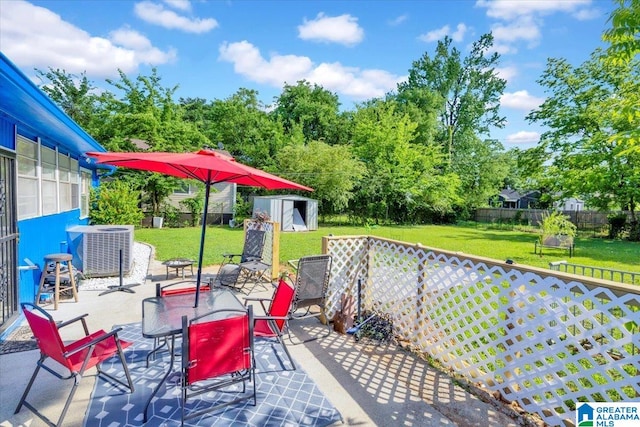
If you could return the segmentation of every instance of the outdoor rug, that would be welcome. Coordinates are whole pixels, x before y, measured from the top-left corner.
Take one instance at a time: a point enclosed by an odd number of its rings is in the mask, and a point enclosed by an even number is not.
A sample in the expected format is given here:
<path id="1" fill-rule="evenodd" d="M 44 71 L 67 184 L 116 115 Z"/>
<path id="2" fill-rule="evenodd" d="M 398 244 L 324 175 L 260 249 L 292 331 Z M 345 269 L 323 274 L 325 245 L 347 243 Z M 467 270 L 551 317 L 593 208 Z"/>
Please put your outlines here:
<path id="1" fill-rule="evenodd" d="M 279 344 L 264 339 L 255 339 L 257 405 L 252 406 L 253 399 L 225 407 L 219 410 L 185 422 L 186 426 L 326 426 L 342 420 L 342 416 L 300 367 L 295 371 L 285 370 L 291 367 Z M 180 426 L 180 359 L 176 359 L 174 371 L 149 407 L 147 424 L 143 423 L 143 408 L 150 394 L 168 368 L 169 354 L 163 351 L 146 369 L 146 355 L 153 347 L 153 340 L 142 338 L 140 323 L 122 326 L 119 337 L 135 344 L 124 350 L 136 392 L 130 394 L 125 389 L 100 378 L 96 381 L 84 422 L 86 427 L 153 426 Z M 189 404 L 214 403 L 222 399 L 229 400 L 234 394 L 216 392 L 204 394 L 189 400 Z M 112 358 L 102 364 L 104 370 L 120 378 L 124 378 L 119 358 Z"/>
<path id="2" fill-rule="evenodd" d="M 37 343 L 33 337 L 33 333 L 28 325 L 26 326 L 18 326 L 15 330 L 8 334 L 6 338 L 0 341 L 0 355 L 18 352 L 38 349 Z"/>

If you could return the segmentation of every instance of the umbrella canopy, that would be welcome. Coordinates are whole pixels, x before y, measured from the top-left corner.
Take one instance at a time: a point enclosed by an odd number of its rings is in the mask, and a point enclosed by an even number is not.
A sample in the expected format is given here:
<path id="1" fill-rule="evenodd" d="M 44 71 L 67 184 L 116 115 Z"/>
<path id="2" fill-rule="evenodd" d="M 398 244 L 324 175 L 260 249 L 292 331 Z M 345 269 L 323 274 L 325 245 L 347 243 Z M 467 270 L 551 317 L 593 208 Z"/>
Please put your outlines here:
<path id="1" fill-rule="evenodd" d="M 195 179 L 205 183 L 206 189 L 198 265 L 196 288 L 195 305 L 198 306 L 206 228 L 206 220 L 211 184 L 226 182 L 241 185 L 258 187 L 272 190 L 277 189 L 285 189 L 313 191 L 313 189 L 237 162 L 234 158 L 213 150 L 204 149 L 197 152 L 183 153 L 155 152 L 87 152 L 88 156 L 96 159 L 99 164 L 124 167 L 132 169 L 156 172 L 177 177 Z"/>

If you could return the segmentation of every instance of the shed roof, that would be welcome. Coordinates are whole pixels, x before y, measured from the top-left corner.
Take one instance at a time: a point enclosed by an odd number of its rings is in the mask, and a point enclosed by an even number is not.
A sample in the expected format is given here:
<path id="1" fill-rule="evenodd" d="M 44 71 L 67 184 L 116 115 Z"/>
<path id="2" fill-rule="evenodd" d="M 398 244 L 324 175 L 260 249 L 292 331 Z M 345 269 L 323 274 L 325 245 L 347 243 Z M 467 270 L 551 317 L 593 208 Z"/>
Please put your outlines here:
<path id="1" fill-rule="evenodd" d="M 254 198 L 263 199 L 272 199 L 289 200 L 310 201 L 316 201 L 316 199 L 314 199 L 302 196 L 296 195 L 272 195 L 268 196 L 257 196 Z"/>
<path id="2" fill-rule="evenodd" d="M 90 151 L 106 152 L 106 150 L 75 122 L 24 74 L 4 55 L 0 52 L 0 100 L 0 114 L 18 126 L 26 129 L 43 138 L 47 139 L 71 153 L 84 153 Z"/>

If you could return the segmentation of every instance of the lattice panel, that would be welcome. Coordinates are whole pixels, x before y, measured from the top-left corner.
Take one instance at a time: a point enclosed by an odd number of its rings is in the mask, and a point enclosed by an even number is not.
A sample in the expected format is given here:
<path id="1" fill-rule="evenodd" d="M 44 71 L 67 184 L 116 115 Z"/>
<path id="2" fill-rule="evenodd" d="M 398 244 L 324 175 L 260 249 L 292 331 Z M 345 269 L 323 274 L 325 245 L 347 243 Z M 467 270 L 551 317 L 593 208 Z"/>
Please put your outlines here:
<path id="1" fill-rule="evenodd" d="M 513 265 L 491 265 L 460 255 L 445 254 L 428 248 L 375 238 L 330 238 L 327 251 L 333 256 L 331 290 L 331 316 L 339 307 L 340 295 L 345 292 L 356 294 L 356 278 L 363 278 L 362 308 L 390 314 L 396 335 L 417 350 L 426 353 L 470 380 L 500 392 L 506 399 L 518 402 L 526 411 L 538 413 L 549 425 L 561 425 L 574 422 L 575 401 L 637 401 L 640 396 L 640 293 L 615 292 L 605 286 L 594 286 L 575 281 L 568 282 L 550 272 L 544 277 Z"/>

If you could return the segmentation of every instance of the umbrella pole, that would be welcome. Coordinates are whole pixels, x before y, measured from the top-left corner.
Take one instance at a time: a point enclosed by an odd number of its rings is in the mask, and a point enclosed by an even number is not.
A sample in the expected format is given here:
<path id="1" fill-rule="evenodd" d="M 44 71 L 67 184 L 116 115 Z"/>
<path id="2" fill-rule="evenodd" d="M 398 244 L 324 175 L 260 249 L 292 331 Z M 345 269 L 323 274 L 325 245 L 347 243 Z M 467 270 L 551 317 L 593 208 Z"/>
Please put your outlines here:
<path id="1" fill-rule="evenodd" d="M 195 302 L 195 307 L 198 307 L 199 301 L 200 288 L 201 280 L 203 257 L 205 239 L 206 229 L 206 223 L 207 217 L 211 182 L 210 184 L 211 175 L 211 171 L 209 171 L 206 183 L 206 187 L 204 205 L 204 209 L 202 221 L 202 227 L 200 245 L 198 265 L 197 274 L 196 289 Z"/>

